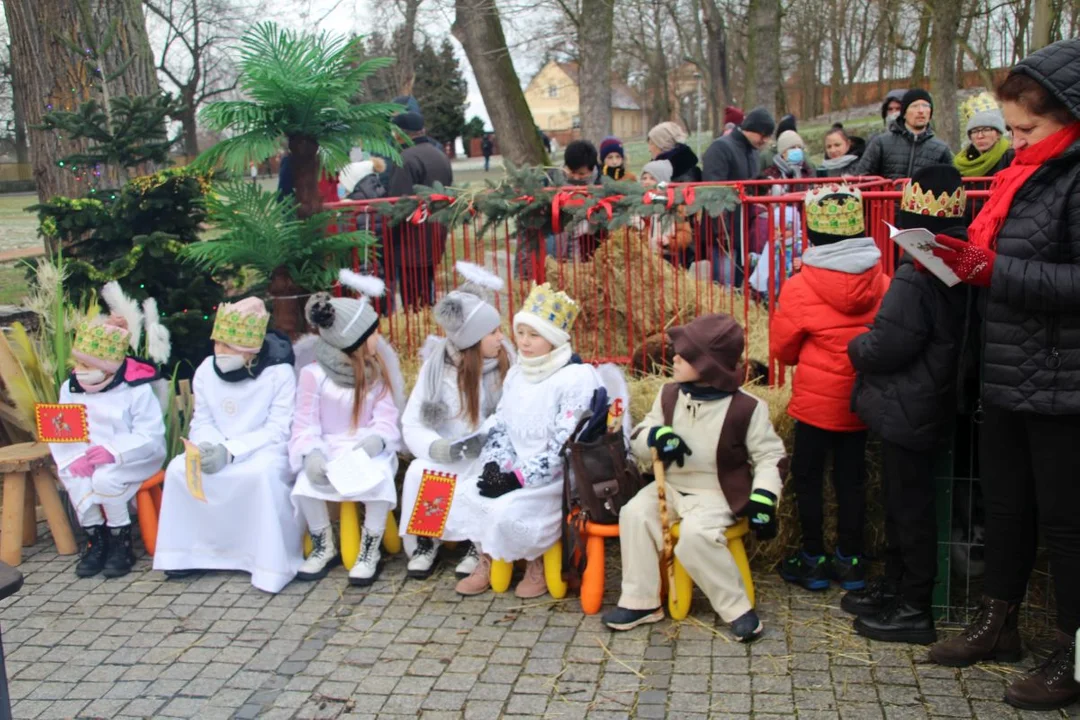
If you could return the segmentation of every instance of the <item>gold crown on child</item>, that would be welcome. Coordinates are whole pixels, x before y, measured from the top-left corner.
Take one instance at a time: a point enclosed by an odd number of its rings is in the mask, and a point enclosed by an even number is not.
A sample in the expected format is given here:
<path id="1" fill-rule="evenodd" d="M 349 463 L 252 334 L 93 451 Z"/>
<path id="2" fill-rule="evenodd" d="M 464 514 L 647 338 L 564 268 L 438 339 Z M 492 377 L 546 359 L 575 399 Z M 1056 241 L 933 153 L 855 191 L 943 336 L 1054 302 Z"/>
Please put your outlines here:
<path id="1" fill-rule="evenodd" d="M 533 287 L 523 306 L 524 310 L 543 319 L 564 332 L 570 333 L 573 324 L 580 312 L 578 304 L 564 292 L 552 289 L 549 283 L 545 283 Z"/>
<path id="2" fill-rule="evenodd" d="M 72 347 L 73 351 L 101 360 L 119 362 L 126 357 L 130 334 L 128 330 L 120 326 L 107 324 L 100 322 L 85 321 L 79 325 L 76 334 L 75 341 Z"/>
<path id="3" fill-rule="evenodd" d="M 918 182 L 910 182 L 904 189 L 902 196 L 900 209 L 905 212 L 919 215 L 946 218 L 959 218 L 964 216 L 966 207 L 966 191 L 961 185 L 951 194 L 943 192 L 936 196 L 932 190 L 923 190 Z"/>
<path id="4" fill-rule="evenodd" d="M 861 192 L 857 189 L 843 184 L 830 183 L 807 191 L 804 202 L 806 207 L 807 225 L 809 229 L 822 234 L 845 236 L 853 236 L 863 232 L 865 227 Z"/>
<path id="5" fill-rule="evenodd" d="M 211 336 L 211 340 L 246 348 L 261 347 L 265 337 L 269 321 L 269 315 L 265 313 L 255 313 L 243 312 L 231 304 L 222 304 L 216 316 Z"/>

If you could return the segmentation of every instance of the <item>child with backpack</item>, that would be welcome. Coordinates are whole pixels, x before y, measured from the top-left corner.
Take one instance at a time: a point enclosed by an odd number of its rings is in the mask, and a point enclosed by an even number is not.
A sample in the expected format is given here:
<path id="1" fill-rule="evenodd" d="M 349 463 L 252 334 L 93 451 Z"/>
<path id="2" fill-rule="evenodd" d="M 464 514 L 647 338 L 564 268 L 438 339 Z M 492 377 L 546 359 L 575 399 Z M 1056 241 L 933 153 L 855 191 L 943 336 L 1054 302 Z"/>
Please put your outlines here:
<path id="1" fill-rule="evenodd" d="M 882 270 L 879 251 L 873 239 L 865 236 L 861 192 L 842 184 L 831 184 L 808 191 L 805 197 L 806 231 L 812 247 L 803 253 L 802 270 L 784 283 L 770 325 L 770 351 L 782 364 L 796 366 L 788 414 L 796 420 L 792 473 L 802 534 L 802 549 L 781 564 L 782 578 L 810 590 L 825 590 L 834 579 L 847 591 L 865 587 L 863 544 L 865 520 L 865 462 L 866 426 L 850 407 L 856 374 L 846 351 L 851 340 L 865 332 L 873 321 L 889 283 Z M 823 481 L 828 457 L 832 456 L 832 479 L 839 508 L 837 548 L 829 559 L 824 544 L 824 512 Z"/>
<path id="2" fill-rule="evenodd" d="M 761 635 L 763 628 L 750 602 L 738 568 L 726 544 L 725 531 L 736 523 L 737 516 L 748 515 L 759 540 L 773 538 L 777 531 L 776 510 L 787 465 L 785 446 L 772 426 L 767 403 L 740 389 L 745 377 L 743 330 L 729 314 L 701 315 L 687 325 L 669 330 L 675 353 L 672 382 L 660 390 L 648 415 L 633 429 L 631 447 L 639 459 L 651 465 L 653 449 L 666 468 L 666 502 L 672 521 L 680 521 L 680 536 L 674 552 L 696 584 L 703 590 L 716 612 L 740 641 L 751 642 Z M 642 624 L 659 622 L 664 616 L 660 601 L 661 571 L 657 557 L 663 546 L 657 487 L 651 482 L 620 510 L 619 523 L 623 574 L 622 591 L 617 607 L 603 616 L 604 624 L 615 630 L 628 630 Z"/>
<path id="3" fill-rule="evenodd" d="M 455 586 L 459 595 L 478 595 L 490 589 L 491 558 L 512 562 L 521 559 L 527 560 L 526 574 L 514 591 L 518 598 L 536 598 L 548 592 L 541 557 L 560 537 L 563 523 L 562 504 L 564 467 L 559 453 L 590 406 L 594 391 L 602 384 L 594 368 L 577 360 L 570 344 L 572 327 L 580 311 L 577 303 L 563 292 L 554 290 L 547 283 L 534 287 L 512 322 L 519 359 L 506 375 L 502 395 L 478 465 L 482 469 L 478 482 L 467 487 L 459 501 L 466 505 L 471 524 L 467 535 L 482 554 L 475 571 Z"/>

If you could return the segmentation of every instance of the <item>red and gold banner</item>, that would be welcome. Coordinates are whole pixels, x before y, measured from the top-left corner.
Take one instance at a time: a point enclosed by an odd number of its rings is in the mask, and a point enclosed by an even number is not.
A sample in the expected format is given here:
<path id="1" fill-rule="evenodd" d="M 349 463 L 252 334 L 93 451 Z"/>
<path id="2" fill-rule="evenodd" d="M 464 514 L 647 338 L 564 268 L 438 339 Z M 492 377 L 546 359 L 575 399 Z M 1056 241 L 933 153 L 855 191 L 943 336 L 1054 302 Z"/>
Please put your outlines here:
<path id="1" fill-rule="evenodd" d="M 37 437 L 40 442 L 53 443 L 76 443 L 89 441 L 89 431 L 86 410 L 86 406 L 82 404 L 64 404 L 36 403 L 35 408 L 35 414 Z"/>
<path id="2" fill-rule="evenodd" d="M 447 522 L 456 484 L 457 476 L 454 474 L 425 470 L 422 476 L 417 498 L 407 529 L 408 534 L 424 537 L 440 538 Z"/>

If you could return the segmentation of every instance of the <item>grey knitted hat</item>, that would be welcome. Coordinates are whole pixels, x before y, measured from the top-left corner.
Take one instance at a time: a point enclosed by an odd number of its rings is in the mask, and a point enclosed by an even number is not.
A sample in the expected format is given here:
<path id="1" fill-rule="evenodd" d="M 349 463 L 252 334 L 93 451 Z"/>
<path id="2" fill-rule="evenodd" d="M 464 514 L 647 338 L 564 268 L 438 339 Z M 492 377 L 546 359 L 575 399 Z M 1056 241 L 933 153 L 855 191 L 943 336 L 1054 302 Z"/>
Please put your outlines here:
<path id="1" fill-rule="evenodd" d="M 316 327 L 319 335 L 327 344 L 349 355 L 378 329 L 379 316 L 367 298 L 382 296 L 385 292 L 385 285 L 380 279 L 369 276 L 363 276 L 343 268 L 338 275 L 341 283 L 361 293 L 361 298 L 333 297 L 327 293 L 317 293 L 310 298 L 305 307 L 305 315 L 309 323 Z"/>
<path id="2" fill-rule="evenodd" d="M 995 109 L 993 110 L 986 110 L 975 113 L 968 121 L 966 127 L 965 134 L 969 136 L 974 129 L 982 127 L 988 127 L 996 130 L 1003 135 L 1006 133 L 1006 129 L 1004 119 L 1000 110 Z"/>
<path id="3" fill-rule="evenodd" d="M 495 293 L 503 287 L 503 279 L 472 263 L 460 261 L 456 265 L 458 272 L 467 280 L 465 284 L 450 292 L 435 306 L 434 315 L 436 321 L 446 334 L 449 341 L 460 351 L 475 345 L 501 325 L 501 317 L 498 311 L 492 304 Z"/>

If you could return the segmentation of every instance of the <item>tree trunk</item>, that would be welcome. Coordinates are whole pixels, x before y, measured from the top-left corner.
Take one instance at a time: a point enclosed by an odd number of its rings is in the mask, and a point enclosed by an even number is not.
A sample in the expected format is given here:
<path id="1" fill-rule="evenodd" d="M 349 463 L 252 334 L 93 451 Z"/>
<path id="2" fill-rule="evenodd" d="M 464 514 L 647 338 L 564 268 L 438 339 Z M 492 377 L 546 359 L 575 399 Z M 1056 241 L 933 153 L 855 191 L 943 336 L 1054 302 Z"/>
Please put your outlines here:
<path id="1" fill-rule="evenodd" d="M 39 199 L 44 202 L 56 195 L 81 196 L 88 190 L 87 184 L 76 179 L 75 174 L 57 164 L 60 158 L 85 149 L 87 143 L 63 138 L 56 132 L 37 129 L 45 113 L 52 109 L 76 110 L 80 103 L 102 95 L 96 90 L 88 63 L 58 41 L 57 35 L 82 46 L 84 37 L 77 6 L 70 0 L 5 0 L 4 7 L 11 38 L 12 63 L 20 70 L 20 81 L 15 89 L 15 102 L 20 107 L 28 132 L 31 161 Z M 129 56 L 135 58 L 119 77 L 108 84 L 110 96 L 157 94 L 160 90 L 154 69 L 140 0 L 94 0 L 95 15 L 102 36 L 113 18 L 120 19 L 112 48 L 102 60 L 105 71 L 120 68 Z M 121 175 L 110 177 L 103 172 L 102 182 L 114 180 Z"/>
<path id="2" fill-rule="evenodd" d="M 319 144 L 314 137 L 295 135 L 288 138 L 292 169 L 294 177 L 295 197 L 298 203 L 297 216 L 302 220 L 318 214 L 322 209 L 323 204 L 318 186 L 320 174 L 320 166 L 318 156 Z"/>
<path id="3" fill-rule="evenodd" d="M 396 91 L 398 95 L 409 96 L 413 95 L 413 86 L 415 79 L 415 62 L 416 52 L 415 35 L 417 15 L 422 0 L 406 0 L 404 11 L 404 23 L 397 31 L 401 36 L 402 42 L 398 52 L 395 73 L 398 79 Z"/>
<path id="4" fill-rule="evenodd" d="M 957 93 L 958 80 L 956 70 L 957 34 L 960 24 L 962 9 L 961 4 L 953 0 L 933 0 L 933 32 L 931 40 L 931 93 L 934 99 L 934 110 L 933 114 L 935 133 L 951 147 L 959 147 L 959 135 Z"/>
<path id="5" fill-rule="evenodd" d="M 462 44 L 474 73 L 486 107 L 490 115 L 503 157 L 514 166 L 543 165 L 546 160 L 546 155 L 508 50 L 498 10 L 490 0 L 455 0 L 455 17 L 451 33 Z"/>
<path id="6" fill-rule="evenodd" d="M 199 153 L 197 114 L 198 109 L 195 97 L 195 85 L 188 85 L 183 88 L 181 98 L 184 107 L 177 119 L 181 122 L 184 152 L 188 157 L 189 161 L 196 157 Z"/>
<path id="7" fill-rule="evenodd" d="M 750 0 L 748 11 L 749 37 L 745 108 L 750 109 L 757 107 L 763 107 L 775 117 L 778 98 L 781 84 L 779 55 L 780 51 L 780 0 Z"/>
<path id="8" fill-rule="evenodd" d="M 268 288 L 272 305 L 272 315 L 275 328 L 284 333 L 294 340 L 302 334 L 306 324 L 303 315 L 304 302 L 298 296 L 302 294 L 302 289 L 292 279 L 284 267 L 279 267 L 272 272 Z"/>
<path id="9" fill-rule="evenodd" d="M 930 27 L 932 15 L 931 7 L 928 2 L 924 7 L 921 15 L 915 47 L 915 55 L 910 84 L 912 88 L 921 86 L 926 76 L 926 62 L 930 41 Z"/>
<path id="10" fill-rule="evenodd" d="M 843 20 L 841 8 L 839 6 L 839 0 L 830 0 L 830 25 L 829 36 L 831 59 L 830 86 L 830 112 L 835 112 L 842 107 L 844 92 L 843 83 L 844 78 L 842 61 L 841 32 L 851 32 Z"/>
<path id="11" fill-rule="evenodd" d="M 1051 40 L 1054 13 L 1051 0 L 1034 0 L 1034 13 L 1032 39 L 1030 49 L 1031 53 L 1050 44 Z"/>
<path id="12" fill-rule="evenodd" d="M 726 28 L 723 15 L 714 0 L 701 0 L 707 41 L 709 90 L 711 114 L 711 128 L 713 137 L 719 137 L 723 131 L 723 119 L 729 96 L 727 58 Z"/>
<path id="13" fill-rule="evenodd" d="M 20 164 L 30 164 L 30 155 L 24 109 L 20 103 L 20 92 L 17 88 L 21 80 L 21 72 L 16 69 L 14 65 L 9 63 L 12 89 L 12 108 L 15 142 L 16 162 Z"/>
<path id="14" fill-rule="evenodd" d="M 588 19 L 581 23 L 578 30 L 581 61 L 579 75 L 580 109 L 582 137 L 598 145 L 603 138 L 612 133 L 612 83 L 611 70 L 614 12 L 614 0 L 582 0 L 580 17 Z"/>

